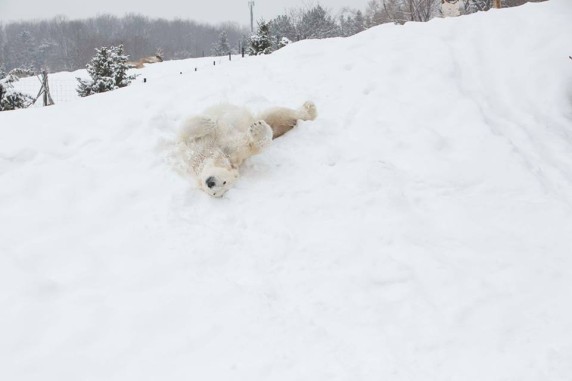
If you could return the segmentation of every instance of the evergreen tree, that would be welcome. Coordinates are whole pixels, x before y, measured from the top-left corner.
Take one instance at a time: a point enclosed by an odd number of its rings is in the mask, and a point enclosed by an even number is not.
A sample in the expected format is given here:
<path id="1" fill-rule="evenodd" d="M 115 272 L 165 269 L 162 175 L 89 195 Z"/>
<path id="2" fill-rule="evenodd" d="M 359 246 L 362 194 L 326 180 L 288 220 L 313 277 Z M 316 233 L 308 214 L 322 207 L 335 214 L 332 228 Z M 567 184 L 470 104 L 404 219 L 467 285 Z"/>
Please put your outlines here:
<path id="1" fill-rule="evenodd" d="M 270 33 L 269 28 L 269 24 L 263 20 L 258 22 L 258 26 L 257 33 L 250 38 L 250 45 L 248 53 L 250 55 L 255 55 L 270 54 L 273 50 L 273 39 Z"/>
<path id="2" fill-rule="evenodd" d="M 16 109 L 25 108 L 32 104 L 34 99 L 30 96 L 26 94 L 14 90 L 13 83 L 18 81 L 20 79 L 15 75 L 11 73 L 7 75 L 0 70 L 0 111 L 14 110 Z"/>
<path id="3" fill-rule="evenodd" d="M 288 45 L 293 42 L 286 37 L 282 37 L 278 43 L 278 49 L 279 49 L 286 46 L 287 45 Z"/>
<path id="4" fill-rule="evenodd" d="M 9 75 L 16 77 L 16 81 L 20 79 L 21 78 L 25 78 L 30 77 L 35 75 L 34 71 L 28 67 L 19 67 L 11 70 L 8 74 Z"/>
<path id="5" fill-rule="evenodd" d="M 138 75 L 128 75 L 126 71 L 130 68 L 127 64 L 128 56 L 123 53 L 123 45 L 118 46 L 104 47 L 96 50 L 96 54 L 86 66 L 88 72 L 92 80 L 84 80 L 77 78 L 79 84 L 77 90 L 78 94 L 83 97 L 124 87 L 130 84 Z"/>

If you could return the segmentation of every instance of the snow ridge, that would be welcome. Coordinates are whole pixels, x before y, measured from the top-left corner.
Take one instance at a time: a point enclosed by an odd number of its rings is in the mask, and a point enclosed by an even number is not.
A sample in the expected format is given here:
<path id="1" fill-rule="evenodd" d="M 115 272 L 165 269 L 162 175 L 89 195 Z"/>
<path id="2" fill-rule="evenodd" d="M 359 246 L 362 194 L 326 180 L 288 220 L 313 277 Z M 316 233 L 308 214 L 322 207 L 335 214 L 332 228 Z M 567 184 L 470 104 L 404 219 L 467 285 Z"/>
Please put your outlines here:
<path id="1" fill-rule="evenodd" d="M 270 55 L 242 59 L 196 71 L 192 60 L 151 65 L 142 72 L 149 80 L 126 88 L 51 107 L 0 113 L 0 379 L 7 380 L 320 380 L 566 380 L 572 378 L 572 260 L 570 256 L 572 229 L 572 66 L 569 62 L 572 8 L 567 0 L 552 1 L 457 18 L 372 28 L 353 37 L 294 43 Z M 273 106 L 295 107 L 307 99 L 314 100 L 321 114 L 314 122 L 305 122 L 273 143 L 266 152 L 247 161 L 237 184 L 223 199 L 212 199 L 195 188 L 191 180 L 178 176 L 164 160 L 164 145 L 174 137 L 181 120 L 219 102 L 243 104 L 257 111 Z"/>

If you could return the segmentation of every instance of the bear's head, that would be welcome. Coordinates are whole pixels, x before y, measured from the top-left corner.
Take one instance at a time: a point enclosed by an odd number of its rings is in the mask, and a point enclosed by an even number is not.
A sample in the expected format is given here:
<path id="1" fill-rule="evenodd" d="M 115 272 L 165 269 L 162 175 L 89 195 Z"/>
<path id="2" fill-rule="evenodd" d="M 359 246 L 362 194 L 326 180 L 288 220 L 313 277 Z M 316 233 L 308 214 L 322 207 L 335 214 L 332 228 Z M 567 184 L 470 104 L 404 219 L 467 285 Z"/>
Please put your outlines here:
<path id="1" fill-rule="evenodd" d="M 199 187 L 208 194 L 214 197 L 222 197 L 234 184 L 239 175 L 238 170 L 229 166 L 222 166 L 212 165 L 215 163 L 207 163 L 203 168 L 203 169 L 198 177 Z"/>

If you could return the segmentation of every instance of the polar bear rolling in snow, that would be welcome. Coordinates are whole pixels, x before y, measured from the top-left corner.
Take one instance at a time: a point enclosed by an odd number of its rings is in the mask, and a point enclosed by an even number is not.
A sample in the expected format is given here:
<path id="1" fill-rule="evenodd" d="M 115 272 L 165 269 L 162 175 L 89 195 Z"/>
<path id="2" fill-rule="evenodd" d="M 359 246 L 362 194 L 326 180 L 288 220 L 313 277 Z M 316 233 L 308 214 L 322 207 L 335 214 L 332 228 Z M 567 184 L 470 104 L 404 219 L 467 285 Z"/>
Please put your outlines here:
<path id="1" fill-rule="evenodd" d="M 246 108 L 229 104 L 221 104 L 205 110 L 202 114 L 191 117 L 183 122 L 177 141 L 178 169 L 184 174 L 191 174 L 197 181 L 199 188 L 214 197 L 222 197 L 233 185 L 239 177 L 239 167 L 248 158 L 261 152 L 271 144 L 272 140 L 284 134 L 296 126 L 299 120 L 314 120 L 318 114 L 313 102 L 307 101 L 298 109 L 292 109 L 280 107 L 270 109 L 263 112 L 256 117 Z"/>

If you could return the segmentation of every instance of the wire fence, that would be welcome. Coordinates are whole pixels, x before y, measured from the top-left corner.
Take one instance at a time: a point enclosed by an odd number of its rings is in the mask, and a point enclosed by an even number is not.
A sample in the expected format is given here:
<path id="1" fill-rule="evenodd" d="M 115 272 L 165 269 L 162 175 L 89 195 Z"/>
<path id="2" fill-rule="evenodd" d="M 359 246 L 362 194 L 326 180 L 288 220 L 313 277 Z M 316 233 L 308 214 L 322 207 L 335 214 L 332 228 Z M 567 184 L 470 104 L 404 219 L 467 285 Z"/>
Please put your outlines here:
<path id="1" fill-rule="evenodd" d="M 69 102 L 80 98 L 76 90 L 78 85 L 78 81 L 69 79 L 57 79 L 52 81 L 50 79 L 49 82 L 50 92 L 55 103 Z"/>
<path id="2" fill-rule="evenodd" d="M 141 75 L 134 81 L 137 83 L 147 83 L 147 77 L 152 80 L 162 79 L 166 77 L 174 76 L 190 72 L 194 72 L 217 67 L 229 61 L 238 60 L 240 55 L 212 57 L 205 57 L 201 59 L 194 59 L 193 62 L 186 62 L 176 66 L 170 67 L 166 70 L 154 71 L 145 73 L 137 71 L 133 72 Z M 62 79 L 62 73 L 48 74 L 49 95 L 55 104 L 66 103 L 81 99 L 77 92 L 78 82 L 73 73 L 65 73 Z M 38 97 L 42 89 L 42 76 L 31 76 L 33 77 L 22 78 L 18 81 L 13 83 L 14 89 L 30 96 L 34 99 L 38 98 L 34 104 L 28 107 L 44 107 L 42 96 Z M 176 61 L 166 61 L 165 64 L 172 63 Z"/>
<path id="3" fill-rule="evenodd" d="M 50 78 L 48 80 L 51 97 L 56 104 L 68 102 L 79 99 L 76 89 L 78 83 L 77 80 Z M 13 84 L 14 85 L 14 89 L 23 93 L 29 95 L 35 99 L 42 88 L 42 84 L 40 79 L 35 77 L 30 77 L 26 78 L 23 78 Z M 41 96 L 31 107 L 43 107 Z"/>

